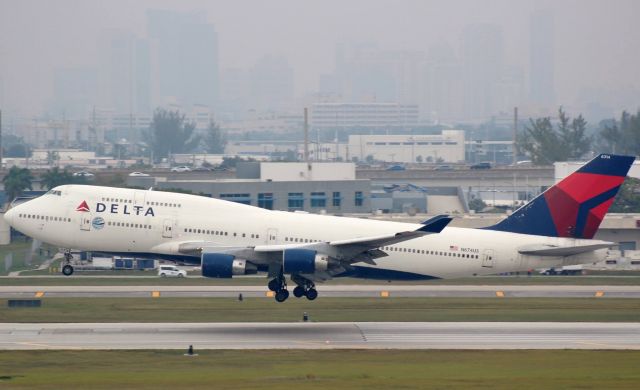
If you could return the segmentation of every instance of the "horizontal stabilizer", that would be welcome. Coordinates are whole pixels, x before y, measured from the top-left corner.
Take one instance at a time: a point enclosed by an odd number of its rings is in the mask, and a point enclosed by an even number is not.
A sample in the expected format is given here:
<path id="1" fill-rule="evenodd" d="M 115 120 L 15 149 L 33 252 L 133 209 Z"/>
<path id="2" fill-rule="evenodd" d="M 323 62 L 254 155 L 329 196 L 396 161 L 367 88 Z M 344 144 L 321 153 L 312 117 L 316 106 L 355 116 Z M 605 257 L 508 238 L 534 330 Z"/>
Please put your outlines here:
<path id="1" fill-rule="evenodd" d="M 524 246 L 519 248 L 518 253 L 526 255 L 549 256 L 557 257 L 558 256 L 569 256 L 597 250 L 610 247 L 616 244 L 612 242 L 600 241 L 601 242 L 586 245 L 572 246 L 557 246 L 544 244 Z"/>
<path id="2" fill-rule="evenodd" d="M 422 223 L 422 227 L 417 230 L 428 233 L 439 233 L 452 221 L 452 217 L 442 214 L 433 217 L 423 222 Z"/>

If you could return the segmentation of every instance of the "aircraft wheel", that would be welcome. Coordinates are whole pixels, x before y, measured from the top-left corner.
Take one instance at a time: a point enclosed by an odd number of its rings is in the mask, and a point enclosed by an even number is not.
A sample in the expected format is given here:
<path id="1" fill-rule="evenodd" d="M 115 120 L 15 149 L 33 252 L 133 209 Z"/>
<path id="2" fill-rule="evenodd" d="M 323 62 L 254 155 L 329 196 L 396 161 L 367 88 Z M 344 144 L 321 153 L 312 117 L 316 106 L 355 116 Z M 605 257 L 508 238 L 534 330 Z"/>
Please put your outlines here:
<path id="1" fill-rule="evenodd" d="M 72 266 L 68 264 L 66 265 L 64 265 L 62 269 L 62 273 L 66 276 L 69 276 L 73 274 L 74 270 L 73 266 Z"/>
<path id="2" fill-rule="evenodd" d="M 273 279 L 268 282 L 268 287 L 270 291 L 274 291 L 275 292 L 281 289 L 281 282 L 276 278 L 274 279 Z"/>
<path id="3" fill-rule="evenodd" d="M 293 291 L 293 294 L 296 298 L 300 298 L 305 295 L 305 292 L 303 287 L 301 286 L 296 286 Z"/>
<path id="4" fill-rule="evenodd" d="M 275 297 L 276 301 L 279 302 L 283 302 L 289 297 L 289 293 L 288 290 L 284 289 L 276 292 Z"/>
<path id="5" fill-rule="evenodd" d="M 307 290 L 306 294 L 305 294 L 308 300 L 314 300 L 317 298 L 318 294 L 317 290 L 314 288 L 310 288 L 312 289 Z"/>

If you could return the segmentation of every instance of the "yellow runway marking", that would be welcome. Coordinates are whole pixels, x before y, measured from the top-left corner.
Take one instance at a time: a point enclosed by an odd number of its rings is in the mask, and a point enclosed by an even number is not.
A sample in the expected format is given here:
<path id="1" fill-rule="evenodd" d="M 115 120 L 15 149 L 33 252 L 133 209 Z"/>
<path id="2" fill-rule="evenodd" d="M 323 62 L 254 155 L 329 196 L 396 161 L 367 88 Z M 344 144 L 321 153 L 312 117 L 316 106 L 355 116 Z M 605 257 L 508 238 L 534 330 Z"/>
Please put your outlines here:
<path id="1" fill-rule="evenodd" d="M 160 291 L 153 291 L 152 294 L 152 298 L 159 298 L 160 296 Z"/>
<path id="2" fill-rule="evenodd" d="M 610 348 L 619 348 L 620 346 L 610 344 L 600 343 L 585 341 L 578 341 L 577 344 L 581 344 L 586 345 L 601 347 Z"/>
<path id="3" fill-rule="evenodd" d="M 595 297 L 603 297 L 605 294 L 605 292 L 603 291 L 598 291 L 595 293 Z"/>
<path id="4" fill-rule="evenodd" d="M 267 291 L 265 295 L 267 296 L 265 297 L 274 297 L 274 295 L 275 295 L 273 291 Z"/>
<path id="5" fill-rule="evenodd" d="M 38 292 L 36 292 L 35 295 L 36 298 L 40 298 L 44 296 L 45 294 L 44 292 L 40 291 Z"/>
<path id="6" fill-rule="evenodd" d="M 503 291 L 497 291 L 495 292 L 496 296 L 496 297 L 500 297 L 501 298 L 505 297 L 505 295 Z"/>
<path id="7" fill-rule="evenodd" d="M 388 291 L 382 291 L 380 294 L 381 297 L 386 298 L 390 297 L 390 292 Z"/>
<path id="8" fill-rule="evenodd" d="M 51 345 L 44 344 L 31 342 L 17 342 L 14 344 L 30 346 L 34 347 L 38 347 L 53 348 Z"/>

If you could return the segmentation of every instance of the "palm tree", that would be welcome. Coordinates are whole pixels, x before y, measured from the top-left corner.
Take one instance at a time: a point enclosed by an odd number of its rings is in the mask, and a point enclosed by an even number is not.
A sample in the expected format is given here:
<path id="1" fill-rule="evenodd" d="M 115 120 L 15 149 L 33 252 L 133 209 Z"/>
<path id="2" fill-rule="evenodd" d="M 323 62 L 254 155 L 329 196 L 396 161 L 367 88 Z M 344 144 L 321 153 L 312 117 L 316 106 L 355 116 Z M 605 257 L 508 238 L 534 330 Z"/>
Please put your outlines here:
<path id="1" fill-rule="evenodd" d="M 2 181 L 8 198 L 8 202 L 12 201 L 17 197 L 21 195 L 25 189 L 32 189 L 31 181 L 34 179 L 30 170 L 25 168 L 20 168 L 13 166 L 4 177 Z"/>
<path id="2" fill-rule="evenodd" d="M 51 189 L 57 186 L 65 184 L 69 184 L 77 182 L 71 173 L 65 169 L 61 171 L 57 166 L 52 169 L 48 169 L 41 177 L 42 185 L 48 189 Z"/>

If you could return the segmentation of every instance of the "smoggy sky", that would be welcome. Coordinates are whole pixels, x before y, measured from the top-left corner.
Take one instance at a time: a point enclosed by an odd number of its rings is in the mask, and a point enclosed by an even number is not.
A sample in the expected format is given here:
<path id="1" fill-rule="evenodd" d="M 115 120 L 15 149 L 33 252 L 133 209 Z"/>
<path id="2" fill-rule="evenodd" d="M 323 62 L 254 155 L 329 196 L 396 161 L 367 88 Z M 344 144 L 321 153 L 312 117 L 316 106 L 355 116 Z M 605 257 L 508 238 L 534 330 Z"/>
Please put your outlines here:
<path id="1" fill-rule="evenodd" d="M 535 9 L 549 10 L 555 16 L 555 73 L 557 102 L 570 106 L 586 89 L 605 88 L 612 92 L 640 88 L 640 24 L 636 22 L 640 11 L 640 0 L 559 0 L 547 1 L 513 0 L 271 0 L 197 1 L 138 0 L 134 1 L 112 0 L 0 0 L 0 104 L 23 113 L 38 113 L 51 98 L 53 68 L 66 66 L 95 65 L 97 60 L 96 45 L 100 32 L 106 29 L 126 29 L 146 38 L 146 8 L 204 12 L 218 32 L 220 67 L 249 67 L 264 54 L 284 54 L 295 71 L 296 95 L 316 90 L 319 74 L 333 71 L 335 44 L 354 42 L 376 42 L 381 48 L 427 50 L 431 45 L 446 42 L 458 51 L 463 26 L 473 23 L 491 23 L 500 26 L 504 34 L 506 62 L 528 69 L 529 15 Z"/>

